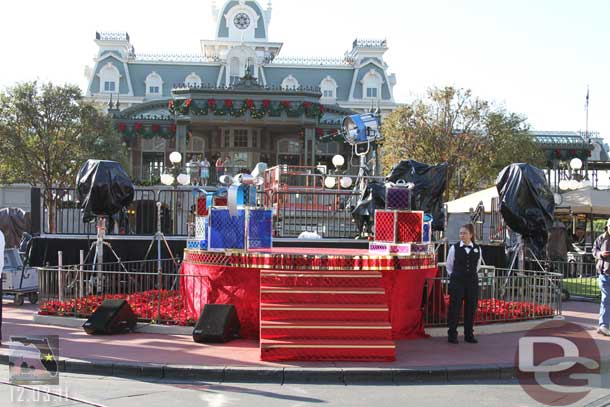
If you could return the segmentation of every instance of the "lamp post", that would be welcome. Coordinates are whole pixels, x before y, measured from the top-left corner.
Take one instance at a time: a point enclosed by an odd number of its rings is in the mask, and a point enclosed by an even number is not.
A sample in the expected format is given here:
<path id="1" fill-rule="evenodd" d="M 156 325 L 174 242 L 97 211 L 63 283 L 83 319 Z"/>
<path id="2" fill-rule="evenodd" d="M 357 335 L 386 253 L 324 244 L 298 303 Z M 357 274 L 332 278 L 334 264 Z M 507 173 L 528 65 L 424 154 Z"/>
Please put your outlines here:
<path id="1" fill-rule="evenodd" d="M 170 171 L 161 175 L 161 183 L 167 186 L 171 186 L 176 187 L 177 185 L 181 185 L 185 186 L 190 184 L 190 177 L 181 171 L 182 153 L 175 151 L 168 156 L 171 163 Z M 176 214 L 177 210 L 177 197 L 174 191 L 172 195 L 172 228 L 174 235 L 176 232 L 176 224 L 177 218 Z"/>

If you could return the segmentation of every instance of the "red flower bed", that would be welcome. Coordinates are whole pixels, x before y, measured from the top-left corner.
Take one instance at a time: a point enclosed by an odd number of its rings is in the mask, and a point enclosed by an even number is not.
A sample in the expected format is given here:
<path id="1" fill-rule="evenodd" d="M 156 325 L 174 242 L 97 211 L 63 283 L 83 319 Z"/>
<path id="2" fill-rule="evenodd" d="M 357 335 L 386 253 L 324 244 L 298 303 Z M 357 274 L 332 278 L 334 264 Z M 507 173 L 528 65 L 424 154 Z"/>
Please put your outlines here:
<path id="1" fill-rule="evenodd" d="M 160 323 L 180 325 L 194 325 L 198 317 L 197 315 L 189 314 L 180 295 L 179 291 L 160 290 L 152 290 L 133 294 L 92 295 L 83 298 L 64 301 L 50 301 L 45 303 L 40 306 L 39 315 L 46 315 L 89 317 L 105 299 L 125 299 L 129 304 L 139 320 L 155 320 L 159 319 L 159 303 L 160 305 Z"/>
<path id="2" fill-rule="evenodd" d="M 475 322 L 478 323 L 525 320 L 543 317 L 549 317 L 554 315 L 554 311 L 552 307 L 545 305 L 536 305 L 528 302 L 510 301 L 495 299 L 483 299 L 478 301 L 478 308 L 475 317 Z M 449 307 L 449 295 L 443 295 L 444 304 L 444 308 L 441 312 L 445 314 Z"/>

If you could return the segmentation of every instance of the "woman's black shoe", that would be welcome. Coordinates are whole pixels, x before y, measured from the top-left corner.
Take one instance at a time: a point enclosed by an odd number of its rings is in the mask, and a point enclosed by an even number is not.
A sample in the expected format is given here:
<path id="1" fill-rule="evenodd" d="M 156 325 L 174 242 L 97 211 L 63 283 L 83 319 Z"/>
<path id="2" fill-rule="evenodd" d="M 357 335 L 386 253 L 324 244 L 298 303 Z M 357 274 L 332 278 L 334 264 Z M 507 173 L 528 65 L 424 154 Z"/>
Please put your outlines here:
<path id="1" fill-rule="evenodd" d="M 458 344 L 459 342 L 457 338 L 455 337 L 449 337 L 448 340 L 448 342 L 454 344 Z"/>
<path id="2" fill-rule="evenodd" d="M 473 336 L 469 336 L 464 338 L 465 342 L 477 344 L 475 343 L 478 343 L 478 340 Z"/>

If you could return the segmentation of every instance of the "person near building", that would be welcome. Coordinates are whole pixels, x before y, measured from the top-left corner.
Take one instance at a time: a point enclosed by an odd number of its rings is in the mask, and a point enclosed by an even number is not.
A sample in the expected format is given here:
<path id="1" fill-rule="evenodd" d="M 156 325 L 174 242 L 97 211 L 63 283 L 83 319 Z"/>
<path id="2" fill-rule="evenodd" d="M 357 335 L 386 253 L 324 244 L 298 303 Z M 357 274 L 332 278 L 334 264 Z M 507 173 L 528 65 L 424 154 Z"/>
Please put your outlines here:
<path id="1" fill-rule="evenodd" d="M 232 175 L 232 167 L 231 169 L 232 163 L 230 158 L 228 154 L 223 161 L 224 170 L 226 175 Z"/>
<path id="2" fill-rule="evenodd" d="M 470 223 L 460 227 L 459 236 L 460 241 L 450 247 L 446 261 L 446 268 L 450 279 L 449 286 L 450 301 L 447 318 L 448 322 L 448 342 L 454 344 L 458 343 L 457 327 L 460 310 L 464 302 L 464 340 L 469 343 L 478 343 L 473 330 L 475 316 L 478 304 L 478 292 L 479 288 L 478 277 L 478 271 L 482 262 L 482 250 L 475 242 L 474 226 Z"/>
<path id="3" fill-rule="evenodd" d="M 609 295 L 610 289 L 610 250 L 609 246 L 610 234 L 610 220 L 608 218 L 604 233 L 597 238 L 594 243 L 592 253 L 596 260 L 596 267 L 598 275 L 598 283 L 600 288 L 601 294 L 598 329 L 597 332 L 606 336 L 610 336 L 610 299 Z"/>
<path id="4" fill-rule="evenodd" d="M 219 155 L 215 163 L 216 172 L 217 176 L 217 180 L 219 181 L 221 176 L 224 175 L 224 165 L 221 154 Z"/>
<path id="5" fill-rule="evenodd" d="M 186 165 L 187 174 L 189 177 L 191 185 L 197 185 L 198 181 L 199 171 L 199 163 L 196 157 L 196 156 L 193 155 L 190 160 Z"/>
<path id="6" fill-rule="evenodd" d="M 210 163 L 207 159 L 207 157 L 204 157 L 202 161 L 200 163 L 200 185 L 205 186 L 207 186 L 207 184 L 210 174 Z"/>

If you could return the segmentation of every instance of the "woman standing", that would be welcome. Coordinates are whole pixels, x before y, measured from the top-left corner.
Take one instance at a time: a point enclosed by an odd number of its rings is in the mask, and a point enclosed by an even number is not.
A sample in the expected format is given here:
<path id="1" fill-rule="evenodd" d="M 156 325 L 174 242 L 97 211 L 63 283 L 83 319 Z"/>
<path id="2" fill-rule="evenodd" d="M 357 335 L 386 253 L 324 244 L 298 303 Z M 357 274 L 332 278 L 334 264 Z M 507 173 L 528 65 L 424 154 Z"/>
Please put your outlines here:
<path id="1" fill-rule="evenodd" d="M 447 257 L 446 264 L 447 272 L 450 278 L 449 287 L 450 303 L 448 313 L 448 343 L 458 344 L 457 333 L 458 318 L 463 300 L 464 304 L 464 340 L 469 343 L 479 343 L 474 335 L 473 326 L 478 303 L 478 271 L 481 265 L 482 257 L 481 248 L 474 241 L 474 228 L 472 224 L 462 225 L 459 232 L 460 241 L 450 247 Z"/>
<path id="2" fill-rule="evenodd" d="M 207 184 L 210 172 L 210 163 L 207 159 L 207 157 L 204 157 L 202 161 L 200 163 L 200 177 L 201 185 L 203 186 L 207 186 Z"/>

